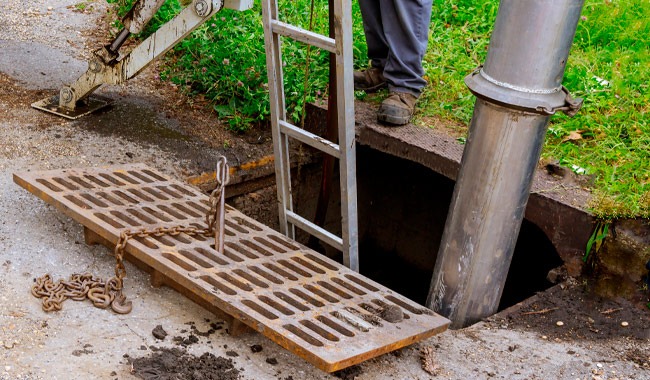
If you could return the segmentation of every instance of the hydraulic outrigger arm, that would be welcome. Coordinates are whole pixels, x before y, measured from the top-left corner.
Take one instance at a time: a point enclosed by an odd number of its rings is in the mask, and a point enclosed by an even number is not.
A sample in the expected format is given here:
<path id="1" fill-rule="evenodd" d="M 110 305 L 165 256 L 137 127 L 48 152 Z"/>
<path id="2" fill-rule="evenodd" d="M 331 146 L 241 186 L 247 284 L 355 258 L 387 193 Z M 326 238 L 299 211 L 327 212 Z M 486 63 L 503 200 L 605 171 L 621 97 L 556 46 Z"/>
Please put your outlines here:
<path id="1" fill-rule="evenodd" d="M 138 0 L 123 20 L 124 27 L 113 42 L 94 51 L 88 63 L 88 69 L 72 85 L 61 87 L 59 94 L 32 104 L 32 107 L 71 119 L 76 119 L 111 104 L 109 99 L 89 95 L 103 84 L 121 84 L 132 78 L 179 42 L 186 36 L 223 8 L 228 8 L 242 11 L 252 7 L 254 0 L 194 0 L 175 17 L 161 27 L 124 57 L 120 58 L 119 50 L 130 35 L 140 33 L 166 0 Z"/>

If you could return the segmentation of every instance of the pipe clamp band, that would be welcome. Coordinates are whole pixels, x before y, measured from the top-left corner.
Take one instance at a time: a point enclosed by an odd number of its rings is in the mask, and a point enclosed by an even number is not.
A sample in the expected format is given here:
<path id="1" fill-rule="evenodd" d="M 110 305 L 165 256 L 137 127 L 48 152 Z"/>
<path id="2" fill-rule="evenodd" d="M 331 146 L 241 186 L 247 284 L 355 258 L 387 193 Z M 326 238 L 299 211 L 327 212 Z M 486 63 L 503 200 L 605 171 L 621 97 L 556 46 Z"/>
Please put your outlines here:
<path id="1" fill-rule="evenodd" d="M 574 116 L 581 107 L 583 102 L 581 98 L 573 98 L 566 87 L 562 86 L 552 89 L 531 89 L 496 80 L 484 72 L 481 66 L 465 78 L 465 83 L 470 90 L 476 97 L 498 104 L 507 108 L 546 115 L 554 115 L 557 111 L 561 111 L 570 116 Z"/>

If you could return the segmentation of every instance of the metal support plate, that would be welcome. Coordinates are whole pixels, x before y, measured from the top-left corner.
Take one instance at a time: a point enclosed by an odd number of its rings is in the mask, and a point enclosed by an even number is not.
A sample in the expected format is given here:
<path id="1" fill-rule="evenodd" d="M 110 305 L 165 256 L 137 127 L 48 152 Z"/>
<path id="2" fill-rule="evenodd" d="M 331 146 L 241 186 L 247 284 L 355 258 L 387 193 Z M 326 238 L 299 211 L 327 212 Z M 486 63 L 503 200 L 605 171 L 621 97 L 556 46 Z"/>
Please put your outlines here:
<path id="1" fill-rule="evenodd" d="M 85 99 L 77 104 L 74 110 L 70 110 L 59 106 L 59 96 L 56 95 L 31 104 L 32 107 L 40 110 L 73 120 L 77 119 L 96 111 L 111 105 L 114 101 L 103 96 L 93 95 L 89 96 Z"/>
<path id="2" fill-rule="evenodd" d="M 332 372 L 430 337 L 445 330 L 450 321 L 382 286 L 313 251 L 244 215 L 231 207 L 226 208 L 225 250 L 221 255 L 213 248 L 214 240 L 205 237 L 184 235 L 140 238 L 129 240 L 126 249 L 133 259 L 153 268 L 157 282 L 161 276 L 169 280 L 182 293 L 225 312 L 325 371 Z M 190 225 L 204 226 L 204 216 L 208 209 L 208 196 L 189 185 L 169 179 L 160 173 L 141 164 L 107 168 L 69 169 L 13 174 L 15 182 L 55 207 L 110 243 L 115 245 L 122 230 L 152 229 L 158 226 Z M 402 308 L 404 320 L 392 323 L 382 319 L 380 310 L 387 305 Z"/>

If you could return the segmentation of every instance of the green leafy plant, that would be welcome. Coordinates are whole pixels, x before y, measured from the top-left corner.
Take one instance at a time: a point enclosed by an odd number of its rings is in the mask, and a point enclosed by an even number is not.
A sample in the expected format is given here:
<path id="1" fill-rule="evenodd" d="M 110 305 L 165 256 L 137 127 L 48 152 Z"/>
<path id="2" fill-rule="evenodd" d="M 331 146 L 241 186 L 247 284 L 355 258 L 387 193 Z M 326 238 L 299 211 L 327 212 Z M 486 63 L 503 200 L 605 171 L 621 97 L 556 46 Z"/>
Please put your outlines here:
<path id="1" fill-rule="evenodd" d="M 564 83 L 574 96 L 586 99 L 583 108 L 573 119 L 559 114 L 552 118 L 542 155 L 591 178 L 594 197 L 589 207 L 598 218 L 609 219 L 628 217 L 650 218 L 650 93 L 650 2 L 646 0 L 609 1 L 586 0 L 565 73 Z M 174 82 L 187 94 L 205 96 L 219 115 L 225 119 L 232 130 L 242 131 L 257 123 L 265 123 L 270 112 L 266 83 L 266 69 L 260 3 L 256 0 L 253 10 L 241 12 L 224 10 L 177 46 L 166 58 L 161 78 Z M 424 58 L 425 79 L 430 82 L 420 99 L 416 122 L 426 127 L 428 116 L 449 120 L 462 134 L 471 117 L 474 99 L 463 83 L 463 78 L 484 62 L 499 4 L 499 0 L 435 0 L 430 28 L 428 49 Z M 309 68 L 305 70 L 306 46 L 283 38 L 283 57 L 288 115 L 297 122 L 304 111 L 303 102 L 327 96 L 327 55 L 313 48 Z M 311 0 L 280 0 L 281 19 L 308 29 Z M 361 18 L 357 2 L 353 2 L 353 31 L 355 67 L 365 67 L 368 62 Z M 178 0 L 168 0 L 145 31 L 146 35 L 174 16 L 182 7 Z M 326 0 L 315 0 L 313 30 L 326 35 L 328 21 Z M 119 16 L 126 14 L 133 0 L 107 0 L 114 4 Z M 370 101 L 380 101 L 382 94 L 365 98 Z M 309 74 L 305 89 L 305 73 Z"/>
<path id="2" fill-rule="evenodd" d="M 594 230 L 587 243 L 585 253 L 582 259 L 586 263 L 593 249 L 595 254 L 599 251 L 605 238 L 608 237 L 609 223 L 602 222 L 598 222 Z"/>

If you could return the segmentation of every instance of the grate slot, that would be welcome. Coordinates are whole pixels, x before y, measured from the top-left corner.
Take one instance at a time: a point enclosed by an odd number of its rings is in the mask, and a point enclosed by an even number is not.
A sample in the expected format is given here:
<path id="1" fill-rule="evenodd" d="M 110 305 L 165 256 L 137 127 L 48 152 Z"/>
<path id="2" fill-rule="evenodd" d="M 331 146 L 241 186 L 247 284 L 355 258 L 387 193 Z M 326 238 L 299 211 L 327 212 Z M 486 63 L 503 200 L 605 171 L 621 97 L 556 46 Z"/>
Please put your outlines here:
<path id="1" fill-rule="evenodd" d="M 61 192 L 64 191 L 60 188 L 51 183 L 51 182 L 44 179 L 37 179 L 36 181 L 41 184 L 45 186 L 49 189 L 56 192 Z"/>
<path id="2" fill-rule="evenodd" d="M 160 200 L 164 200 L 165 201 L 169 200 L 169 198 L 160 192 L 153 189 L 149 187 L 142 187 L 142 190 L 146 192 L 156 198 Z"/>
<path id="3" fill-rule="evenodd" d="M 109 184 L 97 178 L 96 176 L 92 175 L 85 174 L 83 177 L 92 182 L 100 186 L 105 188 L 110 186 Z"/>
<path id="4" fill-rule="evenodd" d="M 139 190 L 134 188 L 130 188 L 125 190 L 135 196 L 136 200 L 137 201 L 134 203 L 139 203 L 143 201 L 146 202 L 154 202 L 154 199 L 153 199 Z"/>
<path id="5" fill-rule="evenodd" d="M 142 225 L 142 224 L 133 219 L 118 211 L 110 211 L 111 214 L 116 217 L 122 221 L 127 223 L 129 225 L 134 227 L 138 227 Z"/>
<path id="6" fill-rule="evenodd" d="M 157 241 L 163 245 L 169 247 L 175 247 L 176 245 L 174 242 L 170 241 L 167 237 L 163 236 L 151 236 L 151 238 Z"/>
<path id="7" fill-rule="evenodd" d="M 312 254 L 308 253 L 309 254 L 305 254 L 305 257 L 314 262 L 327 269 L 328 270 L 334 271 L 338 271 L 338 268 L 328 263 L 324 260 Z"/>
<path id="8" fill-rule="evenodd" d="M 96 187 L 94 186 L 80 178 L 76 176 L 70 176 L 69 178 L 76 183 L 87 189 L 92 189 Z"/>
<path id="9" fill-rule="evenodd" d="M 104 192 L 97 192 L 96 194 L 100 197 L 116 206 L 124 206 L 124 203 L 117 198 L 108 193 Z"/>
<path id="10" fill-rule="evenodd" d="M 146 237 L 148 238 L 135 237 L 135 240 L 147 247 L 147 248 L 152 249 L 157 249 L 160 247 L 151 240 L 153 239 Z"/>
<path id="11" fill-rule="evenodd" d="M 114 194 L 126 201 L 133 204 L 137 204 L 140 203 L 139 201 L 125 193 L 121 191 L 117 190 L 113 191 L 113 195 Z"/>
<path id="12" fill-rule="evenodd" d="M 280 264 L 286 268 L 287 268 L 296 273 L 300 276 L 310 278 L 308 277 L 312 277 L 312 274 L 291 263 L 286 260 L 277 260 L 277 263 Z"/>
<path id="13" fill-rule="evenodd" d="M 196 246 L 195 251 L 203 256 L 207 259 L 212 261 L 219 265 L 224 266 L 229 264 L 227 261 L 216 255 L 216 251 L 211 251 L 201 247 L 197 247 Z"/>
<path id="14" fill-rule="evenodd" d="M 168 180 L 152 171 L 147 169 L 143 170 L 142 171 L 142 172 L 153 178 L 158 181 L 167 182 Z M 187 194 L 190 195 L 194 195 L 192 194 Z M 178 185 L 174 185 L 172 186 L 176 186 Z"/>
<path id="15" fill-rule="evenodd" d="M 325 281 L 318 281 L 317 283 L 329 291 L 339 296 L 340 297 L 347 299 L 351 299 L 354 297 L 342 290 Z"/>
<path id="16" fill-rule="evenodd" d="M 332 303 L 338 303 L 339 299 L 333 296 L 313 285 L 309 284 L 306 284 L 302 286 L 313 294 L 323 299 L 327 302 Z"/>
<path id="17" fill-rule="evenodd" d="M 283 306 L 269 297 L 264 295 L 259 295 L 258 299 L 267 305 L 278 311 L 283 314 L 288 316 L 290 315 L 294 315 L 295 313 L 291 310 Z"/>
<path id="18" fill-rule="evenodd" d="M 247 306 L 265 318 L 272 320 L 275 320 L 279 318 L 278 316 L 274 314 L 270 311 L 253 301 L 251 300 L 243 300 L 242 303 L 243 304 Z"/>
<path id="19" fill-rule="evenodd" d="M 204 215 L 198 214 L 199 213 L 193 211 L 181 204 L 177 203 L 172 203 L 172 206 L 179 210 L 185 214 L 190 217 L 196 218 L 200 218 Z"/>
<path id="20" fill-rule="evenodd" d="M 186 258 L 191 261 L 204 268 L 210 268 L 214 266 L 212 264 L 193 253 L 189 251 L 183 250 L 179 250 L 178 253 Z"/>
<path id="21" fill-rule="evenodd" d="M 254 276 L 247 272 L 241 269 L 233 269 L 233 273 L 234 273 L 243 278 L 247 281 L 253 284 L 262 288 L 267 288 L 270 286 L 265 282 L 260 280 Z"/>
<path id="22" fill-rule="evenodd" d="M 288 324 L 283 326 L 286 330 L 294 334 L 306 342 L 314 346 L 321 347 L 323 346 L 323 343 L 319 340 L 315 338 L 301 329 L 296 326 L 291 324 Z"/>
<path id="23" fill-rule="evenodd" d="M 293 281 L 297 281 L 298 279 L 297 277 L 285 271 L 281 268 L 271 263 L 263 263 L 262 265 L 274 272 L 280 275 L 286 279 Z"/>
<path id="24" fill-rule="evenodd" d="M 171 238 L 181 243 L 188 244 L 188 245 L 192 243 L 192 238 L 184 233 L 181 233 L 177 235 L 169 235 Z"/>
<path id="25" fill-rule="evenodd" d="M 290 250 L 298 250 L 301 249 L 297 246 L 288 242 L 280 237 L 276 235 L 267 235 L 268 238 L 282 245 Z"/>
<path id="26" fill-rule="evenodd" d="M 184 220 L 188 219 L 187 217 L 165 205 L 157 205 L 158 209 L 163 211 L 177 219 Z"/>
<path id="27" fill-rule="evenodd" d="M 112 174 L 127 182 L 133 184 L 139 184 L 141 183 L 122 172 L 116 171 Z"/>
<path id="28" fill-rule="evenodd" d="M 162 256 L 175 264 L 185 270 L 188 271 L 192 272 L 197 270 L 198 269 L 193 266 L 185 261 L 180 257 L 172 253 L 166 252 L 162 252 Z"/>
<path id="29" fill-rule="evenodd" d="M 214 309 L 224 310 L 329 373 L 429 337 L 445 329 L 448 321 L 411 301 L 247 217 L 226 204 L 224 253 L 214 250 L 214 237 L 187 234 L 135 237 L 126 245 L 127 259 L 133 258 L 151 267 L 152 272 L 163 274 L 169 285 Z M 189 226 L 204 230 L 209 204 L 207 195 L 185 184 L 170 180 L 143 165 L 126 165 L 114 168 L 72 169 L 14 174 L 15 181 L 109 241 L 116 242 L 121 232 L 160 227 Z M 380 318 L 386 306 L 398 306 L 404 311 L 404 320 L 389 323 Z"/>
<path id="30" fill-rule="evenodd" d="M 341 340 L 335 335 L 321 327 L 309 320 L 301 320 L 299 323 L 326 339 L 333 342 L 337 342 Z"/>
<path id="31" fill-rule="evenodd" d="M 378 292 L 376 291 L 380 290 L 373 286 L 353 275 L 347 274 L 346 273 L 345 277 L 357 284 L 372 292 Z"/>
<path id="32" fill-rule="evenodd" d="M 242 225 L 247 227 L 253 230 L 259 232 L 264 230 L 253 223 L 240 217 L 233 217 L 232 219 L 236 221 L 239 225 Z"/>
<path id="33" fill-rule="evenodd" d="M 279 253 L 286 253 L 287 251 L 270 242 L 266 239 L 262 237 L 257 236 L 253 238 L 256 241 Z"/>
<path id="34" fill-rule="evenodd" d="M 296 288 L 292 288 L 288 291 L 295 295 L 307 302 L 313 306 L 318 307 L 324 307 L 325 305 L 324 303 L 310 296 L 301 290 Z"/>
<path id="35" fill-rule="evenodd" d="M 113 219 L 102 213 L 97 212 L 97 213 L 92 214 L 100 220 L 106 223 L 107 223 L 113 227 L 120 230 L 124 228 L 124 226 Z"/>
<path id="36" fill-rule="evenodd" d="M 228 295 L 233 296 L 237 295 L 238 293 L 236 291 L 225 285 L 211 276 L 201 276 L 200 279 L 212 286 L 216 291 L 220 291 Z"/>
<path id="37" fill-rule="evenodd" d="M 181 199 L 183 198 L 183 195 L 170 189 L 169 187 L 165 186 L 156 186 L 155 188 L 169 195 L 174 198 Z"/>
<path id="38" fill-rule="evenodd" d="M 137 171 L 130 170 L 128 171 L 127 171 L 130 175 L 137 178 L 142 181 L 146 183 L 151 183 L 155 181 L 150 178 Z"/>
<path id="39" fill-rule="evenodd" d="M 149 207 L 142 207 L 142 210 L 145 211 L 151 215 L 164 222 L 170 222 L 173 220 L 168 217 L 162 213 Z"/>
<path id="40" fill-rule="evenodd" d="M 313 272 L 320 274 L 325 274 L 326 272 L 320 268 L 313 265 L 300 257 L 296 256 L 290 258 L 292 260 L 302 265 L 302 266 L 307 268 Z"/>
<path id="41" fill-rule="evenodd" d="M 114 185 L 119 186 L 124 186 L 125 184 L 112 176 L 106 173 L 99 173 L 99 177 L 100 175 L 101 177 Z"/>
<path id="42" fill-rule="evenodd" d="M 322 315 L 320 315 L 316 317 L 318 321 L 332 329 L 345 336 L 350 337 L 354 337 L 355 335 L 353 332 L 347 329 L 338 323 L 327 317 Z"/>
<path id="43" fill-rule="evenodd" d="M 244 239 L 240 240 L 240 243 L 260 253 L 265 256 L 273 256 L 273 253 L 270 252 L 264 248 L 260 246 L 249 240 L 245 240 Z"/>
<path id="44" fill-rule="evenodd" d="M 52 179 L 60 185 L 64 187 L 68 190 L 75 191 L 75 190 L 79 190 L 79 188 L 73 184 L 61 178 L 57 177 L 56 177 Z"/>
<path id="45" fill-rule="evenodd" d="M 291 306 L 296 309 L 300 311 L 305 312 L 310 310 L 310 308 L 301 303 L 295 299 L 286 294 L 282 292 L 274 292 L 273 294 L 278 298 Z"/>
<path id="46" fill-rule="evenodd" d="M 226 220 L 225 223 L 225 225 L 234 230 L 240 233 L 247 234 L 250 232 L 236 223 L 231 222 L 230 220 Z"/>
<path id="47" fill-rule="evenodd" d="M 65 195 L 64 198 L 68 200 L 78 206 L 84 209 L 92 209 L 92 207 L 85 203 L 75 196 L 71 195 Z"/>
<path id="48" fill-rule="evenodd" d="M 225 245 L 230 248 L 243 255 L 250 259 L 258 259 L 259 257 L 255 255 L 238 244 L 237 244 L 229 242 L 225 243 Z"/>
<path id="49" fill-rule="evenodd" d="M 349 290 L 358 295 L 362 296 L 366 294 L 367 293 L 363 291 L 354 286 L 347 282 L 336 277 L 331 277 L 331 281 Z"/>
<path id="50" fill-rule="evenodd" d="M 189 201 L 185 203 L 198 211 L 201 215 L 205 215 L 208 211 L 209 209 L 210 208 L 203 205 L 201 205 L 195 202 Z"/>
<path id="51" fill-rule="evenodd" d="M 227 281 L 232 285 L 233 285 L 242 290 L 249 292 L 250 292 L 254 289 L 246 282 L 244 282 L 237 279 L 228 273 L 224 272 L 218 272 L 220 273 L 216 273 L 216 275 Z"/>
<path id="52" fill-rule="evenodd" d="M 388 295 L 384 297 L 391 303 L 395 304 L 395 305 L 407 310 L 412 313 L 419 315 L 424 313 L 422 312 L 426 312 L 421 308 L 416 308 L 401 300 L 393 296 L 389 295 Z"/>
<path id="53" fill-rule="evenodd" d="M 99 207 L 106 208 L 108 207 L 108 204 L 107 204 L 94 196 L 90 194 L 86 193 L 80 193 L 79 196 L 92 203 Z"/>
<path id="54" fill-rule="evenodd" d="M 125 210 L 133 216 L 137 218 L 143 222 L 149 224 L 155 224 L 156 222 L 155 220 L 144 214 L 138 210 L 130 208 Z"/>
<path id="55" fill-rule="evenodd" d="M 267 272 L 256 266 L 248 266 L 247 268 L 259 275 L 272 282 L 276 284 L 280 285 L 284 284 L 284 282 Z"/>

